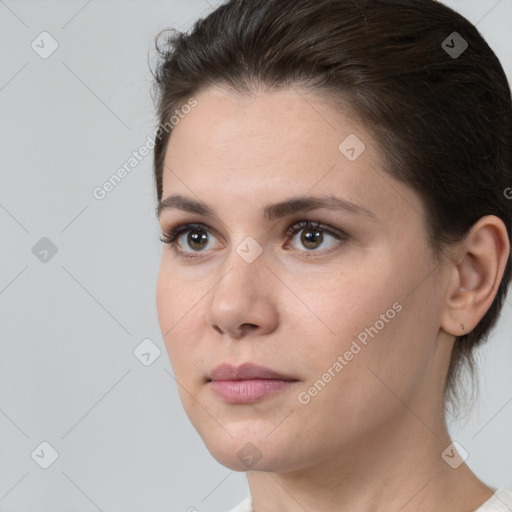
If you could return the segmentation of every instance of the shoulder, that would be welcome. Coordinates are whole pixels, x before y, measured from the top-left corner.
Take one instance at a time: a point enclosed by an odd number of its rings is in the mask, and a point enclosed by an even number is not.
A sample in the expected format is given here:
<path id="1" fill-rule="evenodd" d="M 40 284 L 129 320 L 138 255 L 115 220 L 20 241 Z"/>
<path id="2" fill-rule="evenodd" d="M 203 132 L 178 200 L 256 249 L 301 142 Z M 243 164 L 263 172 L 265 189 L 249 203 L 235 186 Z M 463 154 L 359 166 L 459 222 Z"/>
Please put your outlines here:
<path id="1" fill-rule="evenodd" d="M 241 502 L 235 507 L 229 510 L 228 512 L 252 512 L 252 505 L 251 498 L 252 497 L 248 496 Z"/>
<path id="2" fill-rule="evenodd" d="M 496 490 L 491 498 L 479 507 L 475 512 L 510 512 L 512 509 L 512 492 L 501 488 Z"/>

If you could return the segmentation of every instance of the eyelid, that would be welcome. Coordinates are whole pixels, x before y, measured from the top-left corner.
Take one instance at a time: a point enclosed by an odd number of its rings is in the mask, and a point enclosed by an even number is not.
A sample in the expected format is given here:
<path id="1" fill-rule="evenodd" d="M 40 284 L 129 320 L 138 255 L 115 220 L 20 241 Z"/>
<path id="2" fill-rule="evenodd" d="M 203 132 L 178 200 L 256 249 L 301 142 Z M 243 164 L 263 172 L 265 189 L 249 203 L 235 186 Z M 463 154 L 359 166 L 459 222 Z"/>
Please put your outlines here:
<path id="1" fill-rule="evenodd" d="M 202 231 L 212 234 L 217 238 L 222 238 L 223 237 L 218 235 L 216 230 L 208 225 L 201 222 L 180 222 L 170 226 L 169 228 L 165 228 L 161 231 L 166 240 L 170 240 L 166 243 L 170 243 L 176 240 L 183 234 L 193 230 Z"/>
<path id="2" fill-rule="evenodd" d="M 304 212 L 301 214 L 295 214 L 286 219 L 284 219 L 280 222 L 285 222 L 288 226 L 284 234 L 288 236 L 292 231 L 293 226 L 299 223 L 304 223 L 304 227 L 308 227 L 306 223 L 312 224 L 312 227 L 317 227 L 334 235 L 341 237 L 349 237 L 348 233 L 342 229 L 334 226 L 328 221 L 323 222 L 317 219 L 319 217 L 310 218 L 308 217 L 313 217 L 314 213 Z M 223 235 L 215 228 L 201 221 L 180 221 L 172 222 L 169 227 L 165 227 L 161 228 L 163 232 L 169 233 L 180 227 L 194 227 L 205 230 L 214 234 L 218 238 L 224 240 Z M 272 227 L 266 231 L 270 231 L 274 228 Z"/>
<path id="3" fill-rule="evenodd" d="M 301 257 L 312 258 L 325 256 L 339 249 L 350 237 L 345 231 L 326 223 L 319 221 L 302 218 L 299 220 L 289 220 L 290 224 L 285 233 L 287 240 L 305 229 L 312 229 L 316 228 L 334 238 L 339 242 L 334 248 L 315 251 L 292 249 L 295 253 L 301 254 Z M 202 253 L 208 251 L 188 251 L 179 249 L 177 243 L 177 239 L 187 232 L 195 230 L 202 231 L 213 234 L 217 238 L 218 236 L 217 231 L 213 228 L 202 222 L 184 222 L 175 224 L 169 228 L 163 230 L 164 237 L 161 241 L 168 244 L 178 256 L 190 259 L 203 257 Z M 304 257 L 303 253 L 310 254 Z M 221 234 L 219 238 L 223 238 Z"/>
<path id="4" fill-rule="evenodd" d="M 285 233 L 286 236 L 290 236 L 299 232 L 304 229 L 308 228 L 312 229 L 316 228 L 324 232 L 329 234 L 335 238 L 344 239 L 348 238 L 348 234 L 342 230 L 331 225 L 320 221 L 306 219 L 293 221 Z"/>

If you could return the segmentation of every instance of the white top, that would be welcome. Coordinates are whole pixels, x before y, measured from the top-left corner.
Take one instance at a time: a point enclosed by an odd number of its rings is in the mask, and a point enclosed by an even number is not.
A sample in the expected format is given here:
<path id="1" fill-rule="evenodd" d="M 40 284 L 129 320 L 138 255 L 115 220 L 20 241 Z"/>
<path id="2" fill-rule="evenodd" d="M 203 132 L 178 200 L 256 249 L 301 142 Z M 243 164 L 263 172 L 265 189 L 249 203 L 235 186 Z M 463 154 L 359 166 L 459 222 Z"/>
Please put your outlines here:
<path id="1" fill-rule="evenodd" d="M 483 504 L 476 510 L 474 512 L 512 512 L 512 492 L 501 488 L 496 490 L 492 497 Z M 228 512 L 253 512 L 251 497 L 248 496 L 234 508 L 233 508 Z"/>

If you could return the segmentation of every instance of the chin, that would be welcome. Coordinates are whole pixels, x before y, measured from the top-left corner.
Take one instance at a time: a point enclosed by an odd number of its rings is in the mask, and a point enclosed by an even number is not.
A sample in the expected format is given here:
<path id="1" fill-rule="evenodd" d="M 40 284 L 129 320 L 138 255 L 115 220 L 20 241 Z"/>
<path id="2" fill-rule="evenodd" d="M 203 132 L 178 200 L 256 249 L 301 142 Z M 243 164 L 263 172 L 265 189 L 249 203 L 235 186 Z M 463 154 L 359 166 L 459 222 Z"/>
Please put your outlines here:
<path id="1" fill-rule="evenodd" d="M 207 446 L 208 450 L 217 461 L 224 466 L 234 471 L 245 472 L 253 470 L 258 471 L 262 471 L 279 472 L 279 467 L 274 453 L 269 458 L 269 451 L 263 448 L 263 450 L 253 443 L 249 441 L 240 445 L 235 441 L 232 446 L 214 447 Z"/>
<path id="2" fill-rule="evenodd" d="M 259 429 L 254 427 L 254 421 L 225 424 L 225 429 L 233 435 L 231 436 L 217 424 L 215 428 L 209 425 L 197 430 L 211 455 L 222 465 L 232 470 L 243 472 L 252 470 L 261 471 L 280 472 L 292 469 L 292 461 L 287 460 L 291 453 L 295 455 L 293 446 L 289 446 L 285 438 L 287 433 L 283 430 L 272 439 L 267 436 L 271 429 L 266 424 Z M 251 427 L 247 426 L 251 422 Z"/>

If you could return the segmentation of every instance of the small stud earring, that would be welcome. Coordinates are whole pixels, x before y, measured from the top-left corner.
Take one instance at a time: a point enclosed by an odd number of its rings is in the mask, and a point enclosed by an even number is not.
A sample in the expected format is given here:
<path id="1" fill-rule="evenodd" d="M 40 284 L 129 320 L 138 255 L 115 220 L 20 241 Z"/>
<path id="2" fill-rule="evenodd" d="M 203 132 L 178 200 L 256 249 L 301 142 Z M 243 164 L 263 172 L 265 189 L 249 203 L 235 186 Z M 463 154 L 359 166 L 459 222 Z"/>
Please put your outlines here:
<path id="1" fill-rule="evenodd" d="M 460 324 L 460 327 L 463 331 L 464 329 L 464 325 L 462 324 Z"/>

